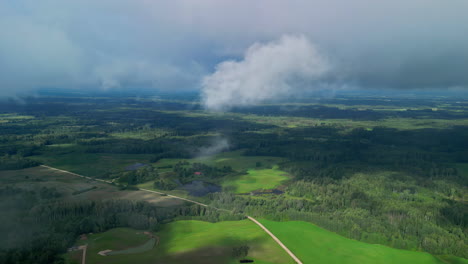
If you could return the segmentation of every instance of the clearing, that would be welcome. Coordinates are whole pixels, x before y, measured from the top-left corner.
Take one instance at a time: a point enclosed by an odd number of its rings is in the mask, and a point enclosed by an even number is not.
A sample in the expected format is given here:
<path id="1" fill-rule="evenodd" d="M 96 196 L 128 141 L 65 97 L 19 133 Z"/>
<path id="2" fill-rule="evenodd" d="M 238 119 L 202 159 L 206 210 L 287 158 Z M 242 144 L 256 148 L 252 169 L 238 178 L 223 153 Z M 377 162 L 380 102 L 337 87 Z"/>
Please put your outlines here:
<path id="1" fill-rule="evenodd" d="M 248 170 L 246 175 L 239 176 L 232 179 L 228 179 L 222 183 L 223 187 L 232 188 L 237 193 L 248 193 L 252 191 L 259 190 L 267 190 L 276 188 L 289 179 L 289 178 L 286 172 L 279 170 L 274 167 L 273 169 Z"/>

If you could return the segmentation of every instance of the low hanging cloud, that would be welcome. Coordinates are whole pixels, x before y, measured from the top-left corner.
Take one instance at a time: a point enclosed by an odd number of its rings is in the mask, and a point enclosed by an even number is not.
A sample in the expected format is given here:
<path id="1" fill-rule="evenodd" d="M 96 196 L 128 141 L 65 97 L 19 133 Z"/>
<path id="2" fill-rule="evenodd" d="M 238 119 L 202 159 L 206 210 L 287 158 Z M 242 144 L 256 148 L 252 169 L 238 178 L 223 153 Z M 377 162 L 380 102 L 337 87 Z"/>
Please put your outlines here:
<path id="1" fill-rule="evenodd" d="M 212 140 L 208 146 L 202 147 L 199 149 L 195 156 L 196 157 L 206 157 L 214 155 L 226 150 L 228 150 L 230 146 L 229 141 L 225 138 L 221 137 L 217 137 Z"/>
<path id="2" fill-rule="evenodd" d="M 289 95 L 305 88 L 310 89 L 312 84 L 326 74 L 330 67 L 326 59 L 322 56 L 314 45 L 304 35 L 285 35 L 277 40 L 265 44 L 257 43 L 249 47 L 245 53 L 243 60 L 239 61 L 225 61 L 217 65 L 214 73 L 205 77 L 202 82 L 202 99 L 205 106 L 208 110 L 221 111 L 233 107 L 251 105 Z"/>

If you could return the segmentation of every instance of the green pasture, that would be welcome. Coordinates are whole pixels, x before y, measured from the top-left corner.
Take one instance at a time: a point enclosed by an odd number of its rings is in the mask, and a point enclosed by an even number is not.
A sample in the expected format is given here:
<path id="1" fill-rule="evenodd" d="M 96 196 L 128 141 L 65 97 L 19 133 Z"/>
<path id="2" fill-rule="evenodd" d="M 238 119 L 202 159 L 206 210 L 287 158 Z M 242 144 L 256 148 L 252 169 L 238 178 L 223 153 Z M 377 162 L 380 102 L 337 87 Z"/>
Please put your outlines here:
<path id="1" fill-rule="evenodd" d="M 226 221 L 215 223 L 189 220 L 172 222 L 164 225 L 161 231 L 155 234 L 157 243 L 149 250 L 124 254 L 104 256 L 98 255 L 99 251 L 110 249 L 120 251 L 137 248 L 147 243 L 150 238 L 141 231 L 127 228 L 116 228 L 103 233 L 88 235 L 88 240 L 78 240 L 78 245 L 88 244 L 86 264 L 93 264 L 98 263 L 102 264 L 111 263 L 121 264 L 134 263 L 144 264 L 148 263 L 189 263 L 230 264 L 239 263 L 238 259 L 232 258 L 232 248 L 245 245 L 250 247 L 248 258 L 256 261 L 253 263 L 268 264 L 288 264 L 293 263 L 291 258 L 265 232 L 252 222 L 248 220 L 236 221 Z"/>
<path id="2" fill-rule="evenodd" d="M 468 260 L 458 258 L 450 256 L 438 257 L 422 252 L 395 249 L 386 246 L 361 242 L 340 236 L 335 233 L 322 229 L 310 223 L 298 221 L 284 222 L 277 222 L 265 220 L 259 221 L 281 240 L 293 253 L 305 263 L 322 263 L 327 264 L 331 263 L 344 264 L 348 263 L 371 264 L 389 264 L 410 263 L 414 264 L 445 263 L 468 263 Z"/>
<path id="3" fill-rule="evenodd" d="M 273 189 L 281 185 L 285 181 L 289 179 L 286 172 L 274 168 L 272 169 L 248 170 L 246 175 L 238 176 L 232 179 L 226 179 L 222 184 L 223 187 L 229 187 L 234 188 L 236 193 L 247 193 L 256 190 L 266 190 Z"/>

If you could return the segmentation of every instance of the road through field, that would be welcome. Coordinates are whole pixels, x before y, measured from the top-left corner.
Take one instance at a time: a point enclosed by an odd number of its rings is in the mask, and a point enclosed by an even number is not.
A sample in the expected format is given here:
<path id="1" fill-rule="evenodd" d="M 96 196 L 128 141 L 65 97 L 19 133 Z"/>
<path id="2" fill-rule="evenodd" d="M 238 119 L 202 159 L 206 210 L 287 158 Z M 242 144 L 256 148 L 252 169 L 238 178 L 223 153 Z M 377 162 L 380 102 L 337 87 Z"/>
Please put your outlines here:
<path id="1" fill-rule="evenodd" d="M 252 217 L 245 216 L 261 228 L 278 244 L 293 258 L 295 262 L 299 264 L 303 264 L 298 257 L 295 256 L 293 252 L 286 247 L 277 237 L 262 224 Z M 192 200 L 181 197 L 168 194 L 147 189 L 139 188 L 139 190 L 143 191 L 157 194 L 162 195 L 166 195 L 173 198 L 182 200 L 200 205 L 206 207 L 210 207 L 214 209 L 219 210 L 228 211 L 228 210 L 217 208 Z M 79 177 L 94 180 L 111 184 L 113 183 L 110 181 L 99 179 L 88 177 L 64 170 L 59 169 L 44 165 L 39 166 L 64 173 L 70 174 Z"/>

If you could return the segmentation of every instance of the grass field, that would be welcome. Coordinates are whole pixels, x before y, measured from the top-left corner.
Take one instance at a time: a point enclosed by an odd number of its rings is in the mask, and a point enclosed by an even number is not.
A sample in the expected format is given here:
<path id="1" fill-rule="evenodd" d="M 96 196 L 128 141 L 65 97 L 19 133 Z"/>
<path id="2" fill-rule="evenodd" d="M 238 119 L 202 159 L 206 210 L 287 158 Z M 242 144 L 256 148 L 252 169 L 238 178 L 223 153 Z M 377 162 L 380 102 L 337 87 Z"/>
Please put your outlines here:
<path id="1" fill-rule="evenodd" d="M 223 187 L 229 187 L 233 188 L 236 193 L 247 193 L 256 190 L 264 190 L 273 189 L 279 186 L 285 181 L 289 179 L 286 173 L 283 171 L 274 168 L 272 169 L 248 170 L 248 174 L 237 177 L 234 179 L 229 179 L 223 182 Z"/>
<path id="2" fill-rule="evenodd" d="M 116 228 L 107 231 L 103 233 L 95 234 L 88 235 L 86 240 L 80 240 L 76 243 L 79 245 L 88 245 L 86 263 L 101 263 L 102 259 L 109 259 L 112 257 L 105 257 L 97 254 L 99 252 L 105 250 L 122 251 L 140 246 L 146 244 L 150 238 L 145 234 L 141 231 L 128 228 Z M 117 255 L 114 259 L 120 257 Z"/>
<path id="3" fill-rule="evenodd" d="M 152 249 L 156 245 L 157 239 L 153 237 L 143 244 L 133 247 L 121 250 L 114 250 L 111 252 L 107 253 L 107 255 L 117 255 L 134 254 L 146 252 Z"/>
<path id="4" fill-rule="evenodd" d="M 232 248 L 241 245 L 246 245 L 250 247 L 248 258 L 254 259 L 255 263 L 266 264 L 286 264 L 293 263 L 291 258 L 264 232 L 255 224 L 247 220 L 240 221 L 229 221 L 214 223 L 199 221 L 177 221 L 164 225 L 163 229 L 156 234 L 159 238 L 159 244 L 150 250 L 142 253 L 124 254 L 113 256 L 101 256 L 96 253 L 100 251 L 109 249 L 118 250 L 135 247 L 148 241 L 148 237 L 143 235 L 141 231 L 125 228 L 112 229 L 104 233 L 89 235 L 87 240 L 79 240 L 77 244 L 88 244 L 87 264 L 103 263 L 101 264 L 112 263 L 120 264 L 129 263 L 195 263 L 230 264 L 239 263 L 237 259 L 232 258 Z"/>
<path id="5" fill-rule="evenodd" d="M 395 249 L 381 245 L 369 244 L 346 238 L 329 231 L 320 228 L 310 223 L 297 221 L 287 222 L 276 222 L 265 220 L 259 221 L 273 232 L 279 239 L 305 263 L 338 263 L 342 264 L 351 263 L 368 264 L 405 263 L 420 264 L 441 263 L 468 263 L 468 260 L 452 257 L 444 257 L 438 258 L 427 253 Z"/>

